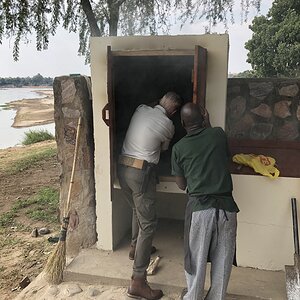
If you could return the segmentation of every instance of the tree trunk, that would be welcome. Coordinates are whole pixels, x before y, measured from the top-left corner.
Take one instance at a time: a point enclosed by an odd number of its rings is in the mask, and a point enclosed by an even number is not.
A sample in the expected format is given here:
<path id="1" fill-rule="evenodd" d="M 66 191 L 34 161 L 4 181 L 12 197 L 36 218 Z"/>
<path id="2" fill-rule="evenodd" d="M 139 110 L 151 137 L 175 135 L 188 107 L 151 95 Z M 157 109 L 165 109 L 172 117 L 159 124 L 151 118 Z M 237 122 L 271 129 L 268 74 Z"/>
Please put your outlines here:
<path id="1" fill-rule="evenodd" d="M 109 15 L 109 35 L 112 36 L 117 36 L 118 23 L 119 19 L 119 11 L 121 4 L 125 1 L 120 1 L 110 0 L 108 1 Z"/>
<path id="2" fill-rule="evenodd" d="M 91 35 L 92 36 L 101 36 L 101 33 L 99 28 L 93 11 L 89 0 L 81 0 L 81 5 L 84 12 L 87 18 L 89 24 Z"/>

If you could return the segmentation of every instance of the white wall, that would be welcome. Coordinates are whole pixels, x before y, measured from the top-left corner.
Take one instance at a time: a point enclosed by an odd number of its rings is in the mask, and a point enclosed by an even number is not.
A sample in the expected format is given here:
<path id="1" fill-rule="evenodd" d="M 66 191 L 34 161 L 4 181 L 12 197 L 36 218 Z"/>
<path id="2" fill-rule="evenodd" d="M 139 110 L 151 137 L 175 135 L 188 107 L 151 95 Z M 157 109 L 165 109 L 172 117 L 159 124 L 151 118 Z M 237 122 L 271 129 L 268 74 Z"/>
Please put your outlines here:
<path id="1" fill-rule="evenodd" d="M 109 137 L 109 129 L 102 120 L 102 110 L 108 101 L 107 92 L 107 86 L 106 43 L 102 44 L 100 39 L 96 39 L 96 41 L 91 40 L 91 72 L 92 84 L 93 106 L 94 137 L 95 145 L 95 172 L 96 194 L 96 209 L 97 221 L 96 228 L 98 235 L 97 247 L 106 250 L 111 250 L 113 246 L 113 238 L 112 233 L 113 229 L 112 218 L 112 208 L 110 182 L 110 160 Z"/>
<path id="2" fill-rule="evenodd" d="M 123 50 L 165 50 L 169 49 L 184 50 L 193 50 L 197 44 L 208 49 L 208 58 L 207 67 L 208 71 L 206 97 L 207 107 L 211 115 L 211 122 L 216 125 L 224 127 L 225 121 L 225 106 L 227 83 L 228 51 L 228 35 L 224 34 L 222 35 L 210 34 L 212 35 L 182 36 L 115 37 L 95 38 L 91 38 L 91 67 L 94 121 L 95 155 L 96 204 L 97 224 L 98 241 L 97 245 L 100 249 L 109 250 L 113 249 L 115 242 L 119 239 L 114 234 L 118 234 L 120 226 L 113 224 L 114 220 L 122 219 L 117 216 L 117 203 L 112 204 L 112 198 L 110 186 L 110 173 L 109 130 L 102 120 L 101 115 L 102 109 L 108 101 L 107 92 L 107 66 L 106 61 L 107 53 L 107 46 L 111 46 L 112 51 Z M 173 183 L 164 188 L 164 192 L 178 192 L 177 186 Z M 118 232 L 113 232 L 115 228 Z"/>
<path id="3" fill-rule="evenodd" d="M 234 197 L 239 206 L 240 210 L 238 217 L 238 231 L 237 248 L 238 264 L 242 266 L 248 266 L 262 269 L 275 270 L 282 270 L 286 264 L 293 264 L 293 256 L 294 252 L 290 198 L 295 197 L 300 199 L 300 179 L 290 178 L 285 178 L 271 179 L 263 176 L 245 175 L 233 175 L 234 191 Z M 300 203 L 298 200 L 298 212 Z"/>

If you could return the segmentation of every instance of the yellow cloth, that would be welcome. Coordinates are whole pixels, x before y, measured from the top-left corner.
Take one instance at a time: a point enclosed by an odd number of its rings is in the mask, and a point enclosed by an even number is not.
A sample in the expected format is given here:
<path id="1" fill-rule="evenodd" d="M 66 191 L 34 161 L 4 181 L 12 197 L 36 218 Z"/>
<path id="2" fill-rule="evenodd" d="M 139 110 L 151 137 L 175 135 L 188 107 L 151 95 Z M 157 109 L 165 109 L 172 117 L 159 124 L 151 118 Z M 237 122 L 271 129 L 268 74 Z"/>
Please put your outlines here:
<path id="1" fill-rule="evenodd" d="M 237 154 L 233 156 L 232 160 L 236 163 L 245 165 L 253 168 L 255 172 L 259 173 L 265 176 L 272 178 L 276 178 L 279 176 L 280 172 L 274 165 L 275 165 L 275 159 L 271 157 L 262 155 L 246 154 Z"/>

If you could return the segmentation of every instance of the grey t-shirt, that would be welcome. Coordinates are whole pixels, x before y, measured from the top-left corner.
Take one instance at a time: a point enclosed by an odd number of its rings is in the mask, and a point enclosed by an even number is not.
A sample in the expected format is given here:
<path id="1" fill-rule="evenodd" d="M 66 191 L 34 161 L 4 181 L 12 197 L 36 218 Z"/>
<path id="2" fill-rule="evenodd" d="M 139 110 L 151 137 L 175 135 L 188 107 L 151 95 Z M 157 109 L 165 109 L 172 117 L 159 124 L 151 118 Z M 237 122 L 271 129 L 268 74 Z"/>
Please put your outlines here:
<path id="1" fill-rule="evenodd" d="M 146 105 L 140 105 L 136 110 L 132 117 L 123 145 L 122 154 L 132 157 L 148 161 L 150 163 L 158 164 L 161 150 L 167 150 L 170 142 L 174 134 L 175 130 L 173 123 L 167 116 L 165 110 L 161 105 L 157 105 L 153 108 Z"/>

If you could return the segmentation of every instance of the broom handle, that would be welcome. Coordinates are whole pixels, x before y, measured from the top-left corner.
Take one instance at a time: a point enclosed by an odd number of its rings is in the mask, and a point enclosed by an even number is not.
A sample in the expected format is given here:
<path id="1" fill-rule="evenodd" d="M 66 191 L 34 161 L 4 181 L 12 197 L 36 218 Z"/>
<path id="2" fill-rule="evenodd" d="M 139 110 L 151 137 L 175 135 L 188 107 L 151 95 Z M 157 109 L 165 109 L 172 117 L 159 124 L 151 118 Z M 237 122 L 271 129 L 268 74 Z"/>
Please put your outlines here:
<path id="1" fill-rule="evenodd" d="M 74 152 L 72 169 L 70 183 L 69 188 L 66 205 L 65 207 L 64 216 L 69 212 L 70 206 L 71 194 L 74 181 L 75 168 L 76 164 L 78 151 L 79 145 L 79 140 L 80 130 L 82 118 L 80 116 L 79 118 L 77 128 L 76 138 L 75 143 L 75 148 Z"/>
<path id="2" fill-rule="evenodd" d="M 297 209 L 297 205 L 296 198 L 291 198 L 292 210 L 293 228 L 294 244 L 295 250 L 295 254 L 299 255 L 300 254 L 299 245 L 299 239 L 298 226 Z"/>

